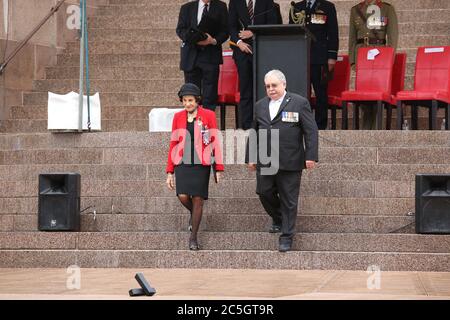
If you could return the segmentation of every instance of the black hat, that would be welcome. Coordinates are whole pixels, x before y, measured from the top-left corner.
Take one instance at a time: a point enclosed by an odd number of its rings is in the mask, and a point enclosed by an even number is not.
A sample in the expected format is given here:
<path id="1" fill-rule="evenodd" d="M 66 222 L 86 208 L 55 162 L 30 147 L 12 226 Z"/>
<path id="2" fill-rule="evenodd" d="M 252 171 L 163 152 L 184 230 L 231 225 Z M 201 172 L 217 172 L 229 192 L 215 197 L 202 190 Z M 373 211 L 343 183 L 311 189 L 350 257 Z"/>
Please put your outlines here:
<path id="1" fill-rule="evenodd" d="M 197 97 L 201 96 L 201 93 L 199 88 L 194 84 L 190 83 L 185 83 L 180 89 L 178 93 L 179 98 L 182 99 L 183 96 L 190 95 Z"/>

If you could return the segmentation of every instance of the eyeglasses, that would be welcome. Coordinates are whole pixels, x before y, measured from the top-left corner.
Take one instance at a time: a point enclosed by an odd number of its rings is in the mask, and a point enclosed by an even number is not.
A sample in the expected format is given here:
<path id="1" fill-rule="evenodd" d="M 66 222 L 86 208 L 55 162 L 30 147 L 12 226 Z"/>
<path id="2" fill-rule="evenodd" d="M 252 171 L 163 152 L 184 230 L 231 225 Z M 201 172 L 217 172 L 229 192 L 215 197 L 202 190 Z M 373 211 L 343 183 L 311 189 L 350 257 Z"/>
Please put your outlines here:
<path id="1" fill-rule="evenodd" d="M 273 84 L 266 84 L 265 87 L 266 89 L 275 88 L 280 85 L 279 83 L 277 84 L 271 83 Z"/>

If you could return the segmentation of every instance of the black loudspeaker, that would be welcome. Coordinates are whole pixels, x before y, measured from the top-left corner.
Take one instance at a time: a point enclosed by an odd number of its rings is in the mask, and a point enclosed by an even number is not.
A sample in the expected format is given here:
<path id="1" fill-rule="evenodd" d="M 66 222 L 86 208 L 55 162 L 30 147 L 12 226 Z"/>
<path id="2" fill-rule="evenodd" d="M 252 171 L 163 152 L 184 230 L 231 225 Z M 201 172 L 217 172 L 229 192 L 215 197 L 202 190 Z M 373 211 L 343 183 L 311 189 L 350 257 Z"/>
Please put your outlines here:
<path id="1" fill-rule="evenodd" d="M 416 233 L 450 234 L 450 174 L 441 175 L 423 174 L 418 174 L 416 177 L 416 210 L 415 215 Z"/>
<path id="2" fill-rule="evenodd" d="M 80 174 L 76 173 L 52 173 L 50 174 L 39 174 L 39 181 L 38 217 L 38 229 L 41 231 L 80 231 L 80 204 L 81 182 Z"/>

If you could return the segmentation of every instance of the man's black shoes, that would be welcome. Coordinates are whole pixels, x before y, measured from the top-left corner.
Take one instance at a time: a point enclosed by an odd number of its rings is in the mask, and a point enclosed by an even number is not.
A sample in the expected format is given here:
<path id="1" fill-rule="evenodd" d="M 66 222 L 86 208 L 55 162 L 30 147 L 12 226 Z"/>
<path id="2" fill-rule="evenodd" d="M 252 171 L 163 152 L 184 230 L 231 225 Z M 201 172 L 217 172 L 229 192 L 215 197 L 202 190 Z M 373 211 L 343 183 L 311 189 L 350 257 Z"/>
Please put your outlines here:
<path id="1" fill-rule="evenodd" d="M 279 244 L 279 252 L 286 252 L 291 250 L 292 246 L 292 239 L 280 239 Z"/>
<path id="2" fill-rule="evenodd" d="M 269 233 L 277 233 L 281 232 L 281 225 L 273 224 L 272 225 L 269 230 Z"/>

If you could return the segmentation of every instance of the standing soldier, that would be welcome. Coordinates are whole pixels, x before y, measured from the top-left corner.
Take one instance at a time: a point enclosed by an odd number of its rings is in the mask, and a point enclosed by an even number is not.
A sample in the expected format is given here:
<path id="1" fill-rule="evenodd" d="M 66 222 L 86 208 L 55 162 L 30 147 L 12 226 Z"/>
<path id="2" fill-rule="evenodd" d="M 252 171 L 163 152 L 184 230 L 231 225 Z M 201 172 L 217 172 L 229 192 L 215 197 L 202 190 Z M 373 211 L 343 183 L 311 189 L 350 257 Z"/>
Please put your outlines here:
<path id="1" fill-rule="evenodd" d="M 373 46 L 389 46 L 396 49 L 398 40 L 398 29 L 397 16 L 394 7 L 390 4 L 381 0 L 365 0 L 351 8 L 349 27 L 349 57 L 352 67 L 356 62 L 357 51 L 360 47 Z M 363 106 L 363 129 L 375 129 L 376 121 L 376 109 L 370 106 Z"/>
<path id="2" fill-rule="evenodd" d="M 294 13 L 301 13 L 305 18 L 305 24 L 315 38 L 311 43 L 310 79 L 316 96 L 315 119 L 319 130 L 326 129 L 328 121 L 328 96 L 327 94 L 328 82 L 331 78 L 337 58 L 339 45 L 339 41 L 337 17 L 335 6 L 332 2 L 324 0 L 304 0 L 294 5 Z M 290 14 L 290 23 L 296 23 Z"/>

